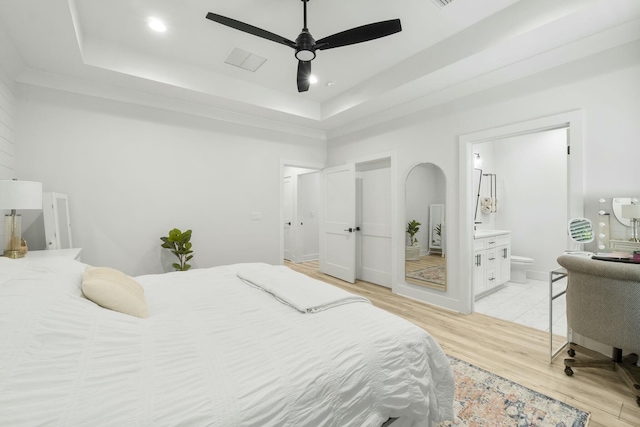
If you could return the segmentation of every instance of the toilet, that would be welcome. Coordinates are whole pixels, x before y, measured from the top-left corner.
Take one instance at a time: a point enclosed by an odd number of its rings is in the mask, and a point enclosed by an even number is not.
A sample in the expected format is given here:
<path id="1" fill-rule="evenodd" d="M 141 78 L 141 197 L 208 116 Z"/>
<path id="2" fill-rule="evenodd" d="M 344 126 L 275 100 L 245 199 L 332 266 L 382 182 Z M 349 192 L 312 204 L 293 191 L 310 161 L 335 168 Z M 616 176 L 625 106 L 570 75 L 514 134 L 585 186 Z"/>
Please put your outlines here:
<path id="1" fill-rule="evenodd" d="M 511 258 L 511 277 L 509 281 L 519 283 L 527 283 L 526 270 L 529 267 L 533 265 L 534 261 L 532 258 L 525 257 L 512 255 Z"/>

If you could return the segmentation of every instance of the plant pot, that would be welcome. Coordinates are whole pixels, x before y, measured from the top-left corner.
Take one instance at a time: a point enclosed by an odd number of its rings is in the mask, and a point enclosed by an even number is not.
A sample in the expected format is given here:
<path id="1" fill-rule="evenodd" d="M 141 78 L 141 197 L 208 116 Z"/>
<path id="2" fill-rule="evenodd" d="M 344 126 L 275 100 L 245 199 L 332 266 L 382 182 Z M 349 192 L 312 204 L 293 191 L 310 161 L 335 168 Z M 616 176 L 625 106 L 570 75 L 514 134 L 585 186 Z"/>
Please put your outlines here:
<path id="1" fill-rule="evenodd" d="M 416 244 L 415 244 L 411 246 L 405 246 L 405 260 L 410 261 L 416 261 L 420 259 L 420 246 Z"/>

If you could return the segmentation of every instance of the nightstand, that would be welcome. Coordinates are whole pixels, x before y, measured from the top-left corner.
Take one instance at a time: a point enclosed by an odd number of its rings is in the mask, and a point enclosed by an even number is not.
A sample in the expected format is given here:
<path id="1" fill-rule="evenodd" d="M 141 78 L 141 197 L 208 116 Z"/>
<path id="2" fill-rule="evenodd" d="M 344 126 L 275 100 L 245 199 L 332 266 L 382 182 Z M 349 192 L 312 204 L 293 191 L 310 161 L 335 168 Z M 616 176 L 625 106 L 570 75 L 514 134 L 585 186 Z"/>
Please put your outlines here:
<path id="1" fill-rule="evenodd" d="M 42 250 L 29 251 L 24 258 L 29 260 L 36 259 L 51 259 L 60 258 L 71 259 L 81 261 L 81 256 L 82 248 L 72 248 L 70 249 Z"/>

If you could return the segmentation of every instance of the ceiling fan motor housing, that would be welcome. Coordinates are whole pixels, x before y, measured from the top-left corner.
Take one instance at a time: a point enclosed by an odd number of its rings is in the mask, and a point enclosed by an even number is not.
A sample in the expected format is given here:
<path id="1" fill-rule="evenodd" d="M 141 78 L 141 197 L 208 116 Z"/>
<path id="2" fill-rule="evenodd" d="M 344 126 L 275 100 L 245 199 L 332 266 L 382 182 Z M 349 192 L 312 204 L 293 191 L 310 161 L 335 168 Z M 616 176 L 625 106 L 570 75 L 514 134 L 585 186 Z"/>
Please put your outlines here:
<path id="1" fill-rule="evenodd" d="M 297 37 L 296 42 L 296 51 L 295 55 L 298 60 L 305 61 L 310 61 L 314 59 L 316 55 L 315 52 L 315 41 L 314 39 L 307 29 L 303 29 L 299 36 Z"/>

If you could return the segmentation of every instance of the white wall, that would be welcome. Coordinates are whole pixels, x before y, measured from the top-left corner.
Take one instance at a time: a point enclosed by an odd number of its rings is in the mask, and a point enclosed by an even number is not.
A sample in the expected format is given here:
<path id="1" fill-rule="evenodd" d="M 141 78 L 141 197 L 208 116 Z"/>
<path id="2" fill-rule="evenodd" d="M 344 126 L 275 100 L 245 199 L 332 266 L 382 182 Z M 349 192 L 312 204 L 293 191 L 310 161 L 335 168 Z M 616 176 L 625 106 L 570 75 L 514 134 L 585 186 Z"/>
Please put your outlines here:
<path id="1" fill-rule="evenodd" d="M 404 283 L 404 277 L 396 277 L 394 291 L 432 303 L 461 310 L 462 293 L 468 293 L 467 280 L 459 276 L 459 262 L 456 257 L 460 250 L 459 173 L 459 136 L 470 133 L 574 110 L 581 109 L 585 117 L 584 132 L 584 176 L 585 200 L 598 198 L 602 194 L 609 194 L 614 187 L 619 194 L 635 194 L 640 177 L 640 170 L 637 166 L 640 153 L 637 142 L 640 137 L 640 79 L 640 43 L 632 43 L 611 51 L 465 98 L 459 101 L 428 110 L 330 141 L 328 147 L 328 160 L 331 165 L 344 164 L 348 158 L 392 150 L 397 151 L 398 195 L 398 222 L 396 231 L 400 237 L 404 235 L 405 204 L 404 189 L 405 178 L 416 163 L 431 162 L 443 168 L 447 181 L 447 266 L 448 276 L 446 292 L 424 289 Z M 404 256 L 401 246 L 395 250 L 400 263 Z"/>
<path id="2" fill-rule="evenodd" d="M 162 256 L 174 257 L 161 249 L 159 238 L 175 227 L 193 230 L 194 268 L 241 262 L 259 261 L 277 264 L 282 262 L 279 244 L 281 226 L 279 193 L 282 179 L 280 166 L 282 158 L 311 162 L 324 162 L 326 154 L 325 142 L 155 109 L 25 85 L 19 85 L 16 168 L 24 179 L 43 181 L 44 191 L 68 193 L 74 245 L 83 248 L 83 262 L 117 268 L 131 275 L 159 272 L 163 270 Z M 261 220 L 251 220 L 251 212 L 261 212 Z"/>
<path id="3" fill-rule="evenodd" d="M 0 27 L 0 179 L 11 179 L 15 178 L 22 179 L 24 178 L 15 174 L 15 132 L 16 98 L 17 86 L 14 80 L 14 76 L 22 66 L 21 61 L 12 45 Z M 10 212 L 0 211 L 0 242 L 4 242 L 4 235 L 5 225 L 4 220 L 5 214 Z"/>

